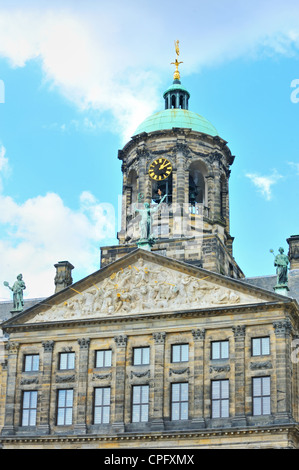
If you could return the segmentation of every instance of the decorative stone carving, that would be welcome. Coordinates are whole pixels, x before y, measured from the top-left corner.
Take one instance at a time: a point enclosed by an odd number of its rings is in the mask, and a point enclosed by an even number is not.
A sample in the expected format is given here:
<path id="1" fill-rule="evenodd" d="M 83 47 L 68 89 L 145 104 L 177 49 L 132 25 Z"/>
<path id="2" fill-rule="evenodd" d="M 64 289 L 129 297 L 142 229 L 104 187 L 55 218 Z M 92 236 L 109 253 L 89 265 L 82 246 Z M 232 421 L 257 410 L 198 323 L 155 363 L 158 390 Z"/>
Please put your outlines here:
<path id="1" fill-rule="evenodd" d="M 117 346 L 121 347 L 125 347 L 127 343 L 127 336 L 125 335 L 122 335 L 114 337 L 114 339 L 116 343 Z"/>
<path id="2" fill-rule="evenodd" d="M 196 329 L 198 330 L 192 330 L 192 334 L 194 338 L 195 341 L 197 341 L 201 339 L 201 340 L 205 339 L 205 329 L 199 330 L 201 329 Z"/>
<path id="3" fill-rule="evenodd" d="M 281 335 L 290 334 L 292 331 L 292 325 L 290 321 L 289 320 L 286 320 L 282 321 L 274 322 L 273 325 L 275 332 L 275 333 L 277 336 Z"/>
<path id="4" fill-rule="evenodd" d="M 32 378 L 22 378 L 20 384 L 21 382 L 21 386 L 22 385 L 38 384 L 39 383 L 39 379 L 36 377 Z"/>
<path id="5" fill-rule="evenodd" d="M 95 380 L 111 380 L 112 376 L 111 372 L 106 374 L 93 374 L 92 380 L 94 381 Z"/>
<path id="6" fill-rule="evenodd" d="M 153 337 L 155 341 L 156 344 L 164 344 L 165 340 L 166 334 L 165 332 L 156 332 L 158 333 L 153 333 Z"/>
<path id="7" fill-rule="evenodd" d="M 19 347 L 19 343 L 9 341 L 5 344 L 5 348 L 8 352 L 8 354 L 17 354 Z"/>
<path id="8" fill-rule="evenodd" d="M 39 313 L 29 321 L 33 323 L 40 322 L 102 317 L 111 315 L 140 314 L 149 312 L 178 311 L 195 308 L 207 308 L 215 306 L 234 305 L 263 302 L 254 297 L 217 284 L 203 277 L 199 278 L 150 262 L 145 262 L 141 257 L 136 264 L 127 266 L 114 273 L 96 285 L 92 285 L 82 293 L 78 293 L 65 302 L 55 306 L 44 312 Z"/>
<path id="9" fill-rule="evenodd" d="M 190 372 L 190 368 L 188 367 L 180 369 L 174 369 L 170 368 L 169 371 L 169 376 L 172 376 L 173 374 L 177 375 L 176 374 L 182 375 L 181 374 L 187 373 L 189 376 Z"/>
<path id="10" fill-rule="evenodd" d="M 146 377 L 150 378 L 150 370 L 148 370 L 144 372 L 139 372 L 131 371 L 131 380 L 134 376 L 140 378 L 148 376 Z"/>
<path id="11" fill-rule="evenodd" d="M 81 338 L 79 339 L 78 340 L 78 344 L 79 344 L 81 349 L 87 349 L 89 348 L 90 340 L 89 338 Z"/>
<path id="12" fill-rule="evenodd" d="M 262 362 L 251 362 L 250 365 L 250 369 L 253 370 L 267 369 L 271 369 L 272 368 L 272 364 L 271 361 L 266 361 Z"/>
<path id="13" fill-rule="evenodd" d="M 232 327 L 233 333 L 234 331 L 234 336 L 237 337 L 244 337 L 245 335 L 245 329 L 246 329 L 245 325 L 241 326 L 239 325 L 235 327 Z"/>
<path id="14" fill-rule="evenodd" d="M 75 382 L 75 374 L 71 374 L 73 375 L 57 375 L 56 378 L 56 383 L 62 383 Z"/>
<path id="15" fill-rule="evenodd" d="M 210 373 L 215 372 L 219 373 L 220 372 L 228 372 L 230 371 L 230 367 L 229 365 L 217 366 L 214 365 L 209 367 L 211 368 L 209 369 Z"/>
<path id="16" fill-rule="evenodd" d="M 49 352 L 53 351 L 54 343 L 54 341 L 46 341 L 42 342 L 42 344 L 43 348 L 44 346 L 44 350 L 45 352 Z"/>

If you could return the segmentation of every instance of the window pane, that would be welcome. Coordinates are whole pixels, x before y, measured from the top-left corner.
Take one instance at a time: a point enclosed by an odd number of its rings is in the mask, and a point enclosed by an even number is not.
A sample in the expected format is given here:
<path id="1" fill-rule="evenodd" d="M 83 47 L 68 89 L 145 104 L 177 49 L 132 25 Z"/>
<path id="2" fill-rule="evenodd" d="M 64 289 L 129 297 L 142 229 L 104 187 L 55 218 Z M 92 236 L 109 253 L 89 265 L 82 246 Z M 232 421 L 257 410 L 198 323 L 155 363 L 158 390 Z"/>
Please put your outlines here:
<path id="1" fill-rule="evenodd" d="M 214 400 L 212 403 L 212 418 L 219 418 L 220 416 L 220 400 Z"/>
<path id="2" fill-rule="evenodd" d="M 261 396 L 261 378 L 253 378 L 253 396 Z"/>
<path id="3" fill-rule="evenodd" d="M 229 358 L 229 342 L 227 341 L 223 341 L 221 344 L 221 358 L 224 359 Z"/>
<path id="4" fill-rule="evenodd" d="M 110 405 L 110 388 L 104 388 L 103 391 L 103 405 Z"/>
<path id="5" fill-rule="evenodd" d="M 253 414 L 256 415 L 261 415 L 261 398 L 254 398 L 253 401 Z"/>
<path id="6" fill-rule="evenodd" d="M 180 384 L 172 384 L 172 401 L 175 402 L 179 401 L 180 391 Z"/>
<path id="7" fill-rule="evenodd" d="M 34 371 L 38 371 L 39 369 L 39 355 L 33 355 L 32 370 Z"/>
<path id="8" fill-rule="evenodd" d="M 229 400 L 225 399 L 227 400 L 222 400 L 221 403 L 221 417 L 226 418 L 224 417 L 229 417 Z"/>
<path id="9" fill-rule="evenodd" d="M 37 391 L 28 392 L 30 393 L 30 408 L 36 408 L 37 406 Z"/>
<path id="10" fill-rule="evenodd" d="M 263 415 L 270 414 L 270 397 L 264 397 L 262 400 L 262 405 Z"/>
<path id="11" fill-rule="evenodd" d="M 252 341 L 252 356 L 257 356 L 261 355 L 261 343 L 260 338 L 253 338 Z"/>
<path id="12" fill-rule="evenodd" d="M 141 348 L 135 348 L 134 351 L 134 365 L 141 365 Z"/>
<path id="13" fill-rule="evenodd" d="M 23 397 L 23 408 L 29 408 L 30 398 L 30 392 L 24 392 Z"/>
<path id="14" fill-rule="evenodd" d="M 104 363 L 104 351 L 97 351 L 96 354 L 96 367 L 103 367 Z"/>
<path id="15" fill-rule="evenodd" d="M 57 424 L 60 425 L 64 425 L 64 414 L 65 410 L 64 408 L 60 408 L 58 409 L 57 420 Z"/>
<path id="16" fill-rule="evenodd" d="M 270 377 L 263 377 L 262 385 L 262 389 L 263 395 L 270 395 Z"/>
<path id="17" fill-rule="evenodd" d="M 222 399 L 230 397 L 229 396 L 229 381 L 227 380 L 222 380 L 221 383 L 221 397 Z"/>
<path id="18" fill-rule="evenodd" d="M 30 416 L 29 425 L 31 426 L 35 426 L 36 424 L 36 410 L 34 409 L 30 411 Z"/>
<path id="19" fill-rule="evenodd" d="M 184 402 L 182 403 L 181 404 L 181 419 L 188 419 L 188 402 Z"/>
<path id="20" fill-rule="evenodd" d="M 103 424 L 105 424 L 109 423 L 110 409 L 110 407 L 109 406 L 105 406 L 104 408 L 103 406 L 103 421 L 102 419 Z"/>
<path id="21" fill-rule="evenodd" d="M 28 426 L 29 424 L 29 410 L 27 409 L 25 410 L 24 408 L 22 416 L 22 426 Z"/>
<path id="22" fill-rule="evenodd" d="M 267 336 L 266 338 L 262 338 L 262 354 L 265 355 L 269 355 L 270 353 L 270 340 Z"/>
<path id="23" fill-rule="evenodd" d="M 95 405 L 98 406 L 96 405 L 101 405 L 102 403 L 102 388 L 99 388 L 95 389 Z"/>
<path id="24" fill-rule="evenodd" d="M 183 345 L 181 345 L 181 361 L 188 361 L 189 359 L 189 345 L 187 344 Z"/>
<path id="25" fill-rule="evenodd" d="M 140 403 L 141 399 L 141 387 L 139 386 L 133 386 L 133 401 L 134 405 L 136 403 Z"/>
<path id="26" fill-rule="evenodd" d="M 64 390 L 59 390 L 58 397 L 58 407 L 64 407 L 65 405 L 65 399 L 66 391 Z"/>
<path id="27" fill-rule="evenodd" d="M 148 405 L 146 404 L 147 405 L 142 405 L 141 408 L 141 421 L 144 422 L 148 421 Z"/>
<path id="28" fill-rule="evenodd" d="M 178 345 L 173 345 L 172 348 L 172 362 L 180 362 L 180 346 Z"/>
<path id="29" fill-rule="evenodd" d="M 106 367 L 110 367 L 112 362 L 112 351 L 110 350 L 106 350 L 105 353 L 104 358 L 105 358 L 104 362 L 104 366 Z"/>
<path id="30" fill-rule="evenodd" d="M 141 403 L 148 403 L 149 399 L 149 387 L 147 386 L 143 386 L 142 389 Z"/>
<path id="31" fill-rule="evenodd" d="M 215 399 L 219 399 L 220 397 L 220 382 L 218 381 L 212 381 L 212 400 Z"/>
<path id="32" fill-rule="evenodd" d="M 143 364 L 145 364 L 145 365 L 150 363 L 149 357 L 150 349 L 149 347 L 145 347 L 144 349 L 143 347 Z"/>
<path id="33" fill-rule="evenodd" d="M 72 407 L 73 401 L 73 390 L 67 390 L 66 395 L 66 406 L 68 407 Z"/>
<path id="34" fill-rule="evenodd" d="M 172 420 L 179 420 L 179 403 L 172 403 Z"/>
<path id="35" fill-rule="evenodd" d="M 65 413 L 65 425 L 71 425 L 72 423 L 72 408 L 66 408 Z"/>
<path id="36" fill-rule="evenodd" d="M 132 412 L 132 422 L 139 422 L 139 416 L 140 406 L 138 405 L 133 405 Z"/>
<path id="37" fill-rule="evenodd" d="M 220 357 L 220 343 L 218 342 L 213 342 L 212 345 L 212 359 L 219 359 Z"/>
<path id="38" fill-rule="evenodd" d="M 32 356 L 27 355 L 26 357 L 25 355 L 25 371 L 31 371 L 32 367 Z"/>
<path id="39" fill-rule="evenodd" d="M 188 383 L 182 383 L 181 386 L 181 401 L 188 401 Z"/>
<path id="40" fill-rule="evenodd" d="M 74 369 L 75 365 L 75 353 L 68 353 L 68 369 Z"/>
<path id="41" fill-rule="evenodd" d="M 61 353 L 60 356 L 60 368 L 61 370 L 65 370 L 67 367 L 67 354 L 65 353 Z"/>

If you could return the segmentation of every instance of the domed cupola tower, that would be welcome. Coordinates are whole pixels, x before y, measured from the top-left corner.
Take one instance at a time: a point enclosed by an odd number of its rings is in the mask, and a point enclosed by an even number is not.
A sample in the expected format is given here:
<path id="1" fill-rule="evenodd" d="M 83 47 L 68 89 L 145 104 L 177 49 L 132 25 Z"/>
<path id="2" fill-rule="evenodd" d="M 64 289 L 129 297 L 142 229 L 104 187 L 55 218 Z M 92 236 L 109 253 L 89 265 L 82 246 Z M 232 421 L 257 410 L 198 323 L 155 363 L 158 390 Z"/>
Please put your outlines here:
<path id="1" fill-rule="evenodd" d="M 225 140 L 220 137 L 215 127 L 201 115 L 189 110 L 190 93 L 181 84 L 179 66 L 182 62 L 178 61 L 179 49 L 177 40 L 176 49 L 175 71 L 172 84 L 163 94 L 165 109 L 150 116 L 141 123 L 130 140 L 119 153 L 118 157 L 122 162 L 123 181 L 121 229 L 118 233 L 119 246 L 101 248 L 101 265 L 105 266 L 140 246 L 141 232 L 141 212 L 146 207 L 151 216 L 151 236 L 153 241 L 151 251 L 213 271 L 236 278 L 245 277 L 231 254 L 233 239 L 230 234 L 229 211 L 229 187 L 230 167 L 234 160 Z"/>

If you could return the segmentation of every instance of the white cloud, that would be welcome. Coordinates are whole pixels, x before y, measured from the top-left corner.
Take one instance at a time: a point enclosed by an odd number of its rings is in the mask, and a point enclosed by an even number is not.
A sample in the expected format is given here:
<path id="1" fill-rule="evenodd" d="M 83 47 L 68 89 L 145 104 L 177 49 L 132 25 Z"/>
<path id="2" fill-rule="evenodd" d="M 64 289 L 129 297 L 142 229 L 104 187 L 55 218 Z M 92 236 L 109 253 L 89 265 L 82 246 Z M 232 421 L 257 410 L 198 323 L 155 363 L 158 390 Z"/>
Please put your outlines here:
<path id="1" fill-rule="evenodd" d="M 9 169 L 8 158 L 4 155 L 6 155 L 6 150 L 4 146 L 0 143 L 0 192 L 2 191 L 3 185 L 2 181 L 2 177 L 7 175 L 9 171 Z"/>
<path id="2" fill-rule="evenodd" d="M 111 204 L 101 204 L 90 192 L 83 192 L 80 197 L 78 210 L 72 210 L 64 204 L 59 195 L 52 193 L 29 199 L 20 205 L 10 197 L 0 194 L 0 225 L 6 229 L 7 236 L 0 241 L 1 276 L 0 285 L 0 299 L 10 299 L 10 291 L 3 286 L 4 279 L 12 283 L 17 275 L 16 269 L 22 272 L 27 286 L 26 297 L 41 297 L 50 295 L 54 293 L 54 280 L 55 270 L 53 266 L 56 262 L 63 260 L 69 260 L 76 268 L 73 273 L 79 279 L 100 268 L 100 256 L 99 247 L 114 239 L 116 231 L 114 210 Z"/>
<path id="3" fill-rule="evenodd" d="M 249 2 L 234 0 L 214 0 L 207 2 L 200 0 L 188 0 L 183 4 L 189 21 L 182 21 L 181 15 L 177 14 L 176 2 L 152 0 L 138 3 L 134 0 L 106 2 L 89 0 L 78 2 L 64 0 L 47 2 L 39 1 L 26 2 L 26 7 L 23 1 L 3 2 L 0 6 L 0 56 L 7 57 L 14 67 L 21 67 L 34 58 L 40 60 L 45 80 L 54 89 L 59 91 L 83 110 L 92 108 L 102 113 L 109 112 L 116 121 L 110 128 L 127 140 L 143 118 L 160 108 L 161 100 L 160 79 L 171 81 L 173 68 L 170 63 L 174 58 L 174 32 L 180 36 L 182 63 L 182 77 L 205 66 L 237 58 L 241 56 L 252 57 L 261 53 L 278 54 L 296 54 L 299 47 L 299 3 L 293 0 L 287 0 L 282 3 L 277 0 L 253 0 Z"/>
<path id="4" fill-rule="evenodd" d="M 299 163 L 297 162 L 288 162 L 288 163 L 295 171 L 298 176 L 299 174 Z"/>
<path id="5" fill-rule="evenodd" d="M 278 180 L 282 178 L 282 175 L 278 174 L 277 170 L 273 170 L 271 175 L 265 176 L 261 176 L 255 173 L 247 173 L 246 176 L 247 177 L 251 180 L 254 185 L 258 190 L 265 198 L 267 201 L 271 200 L 272 196 L 272 186 L 278 182 Z"/>

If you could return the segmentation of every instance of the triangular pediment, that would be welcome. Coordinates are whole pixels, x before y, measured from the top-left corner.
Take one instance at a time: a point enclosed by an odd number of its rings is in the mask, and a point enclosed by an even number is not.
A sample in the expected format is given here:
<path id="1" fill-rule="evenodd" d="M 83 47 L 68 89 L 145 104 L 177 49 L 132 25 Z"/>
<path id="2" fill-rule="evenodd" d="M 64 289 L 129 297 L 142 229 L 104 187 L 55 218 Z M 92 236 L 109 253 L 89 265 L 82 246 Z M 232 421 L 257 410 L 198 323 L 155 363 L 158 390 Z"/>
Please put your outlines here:
<path id="1" fill-rule="evenodd" d="M 5 323 L 10 324 L 38 323 L 77 320 L 109 318 L 132 315 L 139 315 L 163 312 L 181 312 L 197 309 L 212 309 L 241 306 L 286 300 L 291 300 L 227 277 L 143 250 L 138 249 L 132 253 L 76 283 Z"/>

